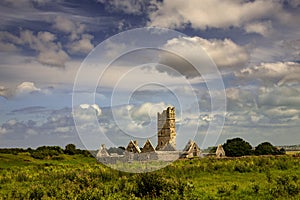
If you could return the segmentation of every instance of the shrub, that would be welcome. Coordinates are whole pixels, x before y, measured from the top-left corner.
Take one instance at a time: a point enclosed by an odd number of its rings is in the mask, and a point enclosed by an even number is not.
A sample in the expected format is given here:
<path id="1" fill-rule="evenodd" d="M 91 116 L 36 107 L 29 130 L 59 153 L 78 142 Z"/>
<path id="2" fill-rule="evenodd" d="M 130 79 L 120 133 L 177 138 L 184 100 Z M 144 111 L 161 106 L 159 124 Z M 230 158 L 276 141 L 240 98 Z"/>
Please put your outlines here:
<path id="1" fill-rule="evenodd" d="M 254 184 L 253 186 L 252 184 L 252 189 L 254 193 L 258 193 L 260 188 L 258 184 Z"/>
<path id="2" fill-rule="evenodd" d="M 62 151 L 61 147 L 57 146 L 40 146 L 42 147 L 38 147 L 37 149 L 30 152 L 31 156 L 36 159 L 48 159 L 54 156 L 57 156 L 63 153 L 63 149 Z"/>
<path id="3" fill-rule="evenodd" d="M 162 191 L 165 186 L 163 179 L 161 177 L 154 173 L 143 173 L 138 175 L 136 196 L 140 197 L 144 197 L 147 196 L 152 198 L 155 197 L 159 197 L 162 193 Z"/>
<path id="4" fill-rule="evenodd" d="M 300 191 L 300 187 L 297 181 L 294 176 L 282 175 L 283 176 L 279 176 L 275 179 L 275 183 L 270 189 L 270 194 L 275 197 L 286 196 L 294 196 L 298 195 Z"/>
<path id="5" fill-rule="evenodd" d="M 226 156 L 235 157 L 243 156 L 247 155 L 251 155 L 253 153 L 252 148 L 252 146 L 247 142 L 240 138 L 236 138 L 232 139 L 228 139 L 224 145 L 223 144 L 223 148 L 225 152 Z"/>
<path id="6" fill-rule="evenodd" d="M 231 192 L 231 188 L 230 187 L 226 185 L 221 185 L 223 186 L 219 186 L 217 189 L 217 194 L 223 196 L 230 196 Z"/>
<path id="7" fill-rule="evenodd" d="M 285 151 L 282 147 L 280 150 L 278 149 L 270 143 L 268 142 L 264 142 L 260 144 L 255 148 L 254 154 L 255 152 L 255 155 L 280 155 L 285 154 Z"/>
<path id="8" fill-rule="evenodd" d="M 30 192 L 29 199 L 32 200 L 41 200 L 44 195 L 44 194 L 43 190 L 39 187 L 35 188 Z"/>
<path id="9" fill-rule="evenodd" d="M 65 154 L 72 155 L 76 154 L 76 146 L 73 144 L 70 144 L 66 145 L 64 152 Z"/>

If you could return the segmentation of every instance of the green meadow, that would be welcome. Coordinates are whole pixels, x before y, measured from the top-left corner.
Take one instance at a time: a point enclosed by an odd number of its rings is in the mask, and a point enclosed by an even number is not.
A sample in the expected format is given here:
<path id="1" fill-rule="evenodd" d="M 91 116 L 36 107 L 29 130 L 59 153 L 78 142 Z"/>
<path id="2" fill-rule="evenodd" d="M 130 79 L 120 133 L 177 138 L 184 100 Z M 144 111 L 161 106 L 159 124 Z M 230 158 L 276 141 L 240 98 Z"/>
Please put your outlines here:
<path id="1" fill-rule="evenodd" d="M 97 199 L 218 199 L 300 199 L 300 155 L 265 156 L 253 156 L 237 158 L 222 158 L 224 159 L 208 158 L 179 160 L 164 168 L 151 173 L 133 174 L 117 171 L 107 167 L 98 162 L 92 157 L 80 154 L 72 155 L 63 154 L 58 157 L 54 157 L 46 159 L 35 159 L 27 152 L 14 155 L 1 153 L 0 156 L 0 199 Z"/>

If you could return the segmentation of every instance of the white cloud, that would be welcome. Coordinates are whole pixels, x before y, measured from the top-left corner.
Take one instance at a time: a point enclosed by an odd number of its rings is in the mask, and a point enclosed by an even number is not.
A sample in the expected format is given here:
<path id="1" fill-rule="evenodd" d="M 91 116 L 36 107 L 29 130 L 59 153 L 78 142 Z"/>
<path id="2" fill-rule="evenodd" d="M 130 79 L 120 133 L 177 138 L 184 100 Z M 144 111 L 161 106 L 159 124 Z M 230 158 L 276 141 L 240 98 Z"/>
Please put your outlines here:
<path id="1" fill-rule="evenodd" d="M 128 48 L 126 44 L 124 43 L 117 43 L 111 41 L 111 40 L 107 40 L 109 41 L 106 41 L 105 51 L 105 55 L 108 59 L 112 59 L 118 57 L 116 56 L 120 56 L 120 55 L 126 48 L 126 47 Z"/>
<path id="2" fill-rule="evenodd" d="M 60 42 L 57 42 L 57 39 L 55 35 L 49 32 L 39 32 L 35 34 L 29 30 L 25 30 L 20 32 L 20 36 L 19 37 L 7 32 L 0 32 L 0 40 L 8 41 L 6 44 L 6 51 L 10 49 L 16 48 L 16 45 L 21 46 L 27 46 L 31 49 L 37 51 L 37 56 L 36 60 L 41 63 L 47 65 L 59 67 L 64 67 L 66 62 L 69 58 L 68 54 L 64 51 Z"/>
<path id="3" fill-rule="evenodd" d="M 86 54 L 90 52 L 94 47 L 94 46 L 91 42 L 91 41 L 93 38 L 93 36 L 89 34 L 83 34 L 80 40 L 73 41 L 69 46 L 70 52 L 73 53 L 82 53 Z"/>
<path id="4" fill-rule="evenodd" d="M 207 40 L 196 36 L 194 37 L 187 37 L 175 38 L 168 41 L 163 47 L 168 50 L 177 52 L 181 52 L 180 56 L 188 60 L 191 58 L 195 60 L 199 60 L 201 63 L 201 57 L 205 57 L 210 56 L 215 63 L 218 67 L 220 69 L 236 68 L 244 66 L 248 61 L 249 57 L 248 53 L 244 47 L 240 46 L 229 39 L 219 40 L 215 39 L 211 40 Z M 160 62 L 165 65 L 169 66 L 175 69 L 182 74 L 188 77 L 194 77 L 199 75 L 197 71 L 195 71 L 194 67 L 179 57 L 169 56 L 165 56 L 162 54 Z M 202 55 L 203 48 L 206 51 L 207 55 Z"/>
<path id="5" fill-rule="evenodd" d="M 20 84 L 19 84 L 16 89 L 16 93 L 19 95 L 22 94 L 26 94 L 34 92 L 38 92 L 42 90 L 41 89 L 36 87 L 34 83 L 32 82 L 24 82 Z"/>
<path id="6" fill-rule="evenodd" d="M 9 88 L 2 86 L 0 86 L 0 96 L 2 96 L 6 98 L 15 97 L 21 97 L 24 95 L 26 95 L 34 93 L 44 94 L 48 94 L 50 93 L 49 88 L 42 88 L 44 89 L 39 88 L 32 82 L 31 82 L 26 81 L 19 84 L 15 87 L 13 87 L 13 86 Z"/>
<path id="7" fill-rule="evenodd" d="M 226 88 L 227 106 L 227 110 L 231 111 L 235 111 L 246 110 L 252 109 L 257 107 L 256 93 L 258 93 L 254 90 L 253 92 L 251 89 L 244 88 L 242 87 L 240 88 Z"/>
<path id="8" fill-rule="evenodd" d="M 148 1 L 140 0 L 121 0 L 123 1 L 115 0 L 99 0 L 97 1 L 105 5 L 105 9 L 109 12 L 123 12 L 127 14 L 131 14 L 138 15 L 143 14 L 146 8 L 149 3 Z"/>
<path id="9" fill-rule="evenodd" d="M 0 136 L 2 134 L 3 135 L 7 133 L 7 132 L 6 128 L 0 127 Z"/>
<path id="10" fill-rule="evenodd" d="M 11 96 L 11 90 L 10 92 L 9 88 L 7 88 L 4 86 L 0 86 L 0 96 L 2 96 L 6 98 L 10 96 Z"/>
<path id="11" fill-rule="evenodd" d="M 236 76 L 240 78 L 245 78 L 253 80 L 254 79 L 259 79 L 265 82 L 269 82 L 281 85 L 288 83 L 294 82 L 298 82 L 300 81 L 300 77 L 298 76 L 300 72 L 300 65 L 299 63 L 291 62 L 279 62 L 275 63 L 263 63 L 259 65 L 256 66 L 243 69 L 238 72 L 235 73 Z"/>
<path id="12" fill-rule="evenodd" d="M 56 16 L 54 20 L 53 28 L 54 27 L 56 29 L 66 33 L 70 33 L 76 30 L 76 24 L 71 20 L 66 17 L 62 16 Z"/>
<path id="13" fill-rule="evenodd" d="M 56 38 L 57 37 L 53 34 L 49 32 L 38 32 L 35 36 L 32 31 L 27 30 L 20 32 L 20 38 L 23 42 L 24 44 L 28 44 L 31 48 L 37 51 L 38 53 L 37 61 L 38 61 L 43 64 L 60 67 L 64 67 L 66 62 L 69 58 L 68 54 L 63 50 L 61 45 L 59 42 L 55 42 Z"/>
<path id="14" fill-rule="evenodd" d="M 67 34 L 69 34 L 69 38 L 71 41 L 79 39 L 81 34 L 85 31 L 86 26 L 80 22 L 70 18 L 66 16 L 58 15 L 60 16 L 56 16 L 53 21 L 53 26 L 54 28 Z"/>
<path id="15" fill-rule="evenodd" d="M 300 110 L 298 109 L 293 108 L 289 108 L 285 106 L 281 106 L 277 107 L 274 107 L 269 109 L 264 112 L 265 113 L 271 118 L 283 118 L 294 119 L 299 119 Z"/>
<path id="16" fill-rule="evenodd" d="M 88 109 L 92 108 L 96 111 L 96 115 L 99 116 L 100 116 L 102 112 L 99 106 L 96 104 L 88 105 L 90 104 L 81 104 L 79 107 L 82 109 Z"/>
<path id="17" fill-rule="evenodd" d="M 18 47 L 15 45 L 21 43 L 21 40 L 17 37 L 6 31 L 0 31 L 0 51 L 5 52 L 14 52 L 18 50 Z"/>
<path id="18" fill-rule="evenodd" d="M 155 134 L 157 127 L 156 128 L 157 122 L 157 112 L 161 112 L 165 109 L 170 105 L 163 102 L 154 103 L 150 102 L 146 102 L 138 105 L 132 105 L 132 104 L 120 106 L 121 107 L 115 107 L 111 108 L 113 116 L 107 115 L 103 115 L 99 121 L 101 126 L 110 128 L 106 130 L 112 133 L 116 130 L 121 131 L 131 136 L 146 138 L 150 138 Z M 115 126 L 115 129 L 111 128 Z"/>
<path id="19" fill-rule="evenodd" d="M 255 22 L 247 24 L 246 24 L 244 28 L 247 33 L 257 33 L 262 35 L 266 37 L 270 35 L 272 31 L 272 25 L 271 21 L 267 21 L 265 22 Z"/>
<path id="20" fill-rule="evenodd" d="M 86 29 L 86 25 L 82 22 L 82 19 L 80 20 L 71 16 L 63 15 L 59 15 L 52 19 L 53 27 L 54 28 L 68 35 L 69 39 L 69 43 L 65 46 L 68 48 L 68 52 L 72 54 L 86 54 L 90 52 L 94 47 L 92 43 L 92 39 L 95 37 L 90 34 L 85 33 L 87 28 Z"/>
<path id="21" fill-rule="evenodd" d="M 150 20 L 149 25 L 156 26 L 175 28 L 175 27 L 179 28 L 189 24 L 194 28 L 198 29 L 215 28 L 228 28 L 232 26 L 239 27 L 259 19 L 263 19 L 272 17 L 277 18 L 280 20 L 286 20 L 289 18 L 289 14 L 284 11 L 280 1 L 269 1 L 265 0 L 249 1 L 246 2 L 241 0 L 231 1 L 233 0 L 204 0 L 200 1 L 196 0 L 185 1 L 177 0 L 166 0 L 158 5 L 158 10 L 150 14 Z"/>
<path id="22" fill-rule="evenodd" d="M 38 61 L 43 64 L 52 66 L 61 67 L 65 67 L 65 64 L 68 59 L 69 61 L 69 57 L 68 55 L 65 51 L 61 50 L 55 51 L 57 50 L 50 50 L 48 51 L 44 51 L 40 52 L 37 58 L 37 62 Z"/>
<path id="23" fill-rule="evenodd" d="M 300 60 L 300 39 L 296 38 L 298 39 L 290 39 L 277 42 L 280 44 L 278 46 L 282 48 L 284 49 L 282 50 L 281 50 L 284 56 L 283 57 L 288 60 Z"/>
<path id="24" fill-rule="evenodd" d="M 16 47 L 17 46 L 11 43 L 5 42 L 1 42 L 0 40 L 0 47 L 1 51 L 9 52 L 13 52 L 18 50 L 18 48 Z"/>
<path id="25" fill-rule="evenodd" d="M 273 88 L 265 87 L 261 87 L 259 91 L 258 102 L 260 106 L 288 106 L 291 108 L 300 106 L 300 93 L 299 89 L 293 87 L 283 86 L 281 87 L 271 87 Z"/>
<path id="26" fill-rule="evenodd" d="M 146 102 L 146 103 L 139 105 L 141 106 L 134 107 L 131 109 L 130 109 L 129 113 L 133 120 L 136 121 L 146 121 L 150 120 L 150 119 L 155 121 L 157 117 L 157 113 L 160 112 L 169 106 L 172 106 L 170 105 L 166 105 L 166 104 L 162 102 L 158 103 L 154 103 Z"/>
<path id="27" fill-rule="evenodd" d="M 87 104 L 81 104 L 73 110 L 73 113 L 72 113 L 76 121 L 79 125 L 84 125 L 82 124 L 88 125 L 86 124 L 92 123 L 100 116 L 102 115 L 102 111 L 100 107 L 96 104 L 91 104 L 93 105 Z"/>

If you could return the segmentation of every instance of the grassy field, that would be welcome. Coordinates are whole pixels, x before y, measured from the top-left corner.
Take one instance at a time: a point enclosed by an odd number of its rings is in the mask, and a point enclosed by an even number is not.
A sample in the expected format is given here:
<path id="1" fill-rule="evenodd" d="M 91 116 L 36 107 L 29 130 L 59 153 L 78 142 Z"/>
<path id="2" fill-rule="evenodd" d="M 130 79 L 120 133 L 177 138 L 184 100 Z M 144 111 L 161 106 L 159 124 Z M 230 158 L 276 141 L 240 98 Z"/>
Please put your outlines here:
<path id="1" fill-rule="evenodd" d="M 251 157 L 223 159 L 208 158 L 187 160 L 179 160 L 165 168 L 151 173 L 136 174 L 132 174 L 116 171 L 97 163 L 94 158 L 88 157 L 81 155 L 62 155 L 54 159 L 46 160 L 40 160 L 32 158 L 29 153 L 19 153 L 18 155 L 6 154 L 0 154 L 0 199 L 300 199 L 300 158 L 295 156 L 288 155 L 284 156 L 256 157 Z"/>

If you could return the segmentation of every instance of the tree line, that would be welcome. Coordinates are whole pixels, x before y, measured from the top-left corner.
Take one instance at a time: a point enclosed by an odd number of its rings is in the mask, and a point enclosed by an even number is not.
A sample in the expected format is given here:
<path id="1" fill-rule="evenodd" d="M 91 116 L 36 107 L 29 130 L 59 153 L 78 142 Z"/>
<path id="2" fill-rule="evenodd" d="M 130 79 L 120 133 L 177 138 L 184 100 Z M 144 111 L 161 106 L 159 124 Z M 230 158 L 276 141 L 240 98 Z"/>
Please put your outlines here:
<path id="1" fill-rule="evenodd" d="M 254 148 L 250 145 L 250 143 L 240 138 L 232 138 L 234 139 L 229 139 L 223 144 L 223 148 L 227 157 L 237 157 L 251 155 L 282 155 L 286 153 L 284 148 L 279 149 L 268 142 L 264 142 L 260 144 Z M 0 153 L 15 154 L 28 152 L 33 158 L 40 159 L 60 159 L 59 155 L 65 154 L 70 155 L 81 154 L 85 156 L 92 156 L 90 151 L 86 150 L 77 149 L 74 144 L 67 144 L 64 149 L 59 146 L 42 146 L 35 149 L 27 148 L 28 149 L 18 148 L 4 148 L 0 149 Z M 109 154 L 113 153 L 121 155 L 125 152 L 125 147 L 112 147 L 108 149 Z M 215 153 L 217 147 L 210 148 L 210 153 Z"/>
<path id="2" fill-rule="evenodd" d="M 282 155 L 286 153 L 284 148 L 280 148 L 280 149 L 274 146 L 270 143 L 268 142 L 264 142 L 258 145 L 254 148 L 250 145 L 250 143 L 246 141 L 241 138 L 232 138 L 234 139 L 229 139 L 223 144 L 223 148 L 227 157 L 236 157 L 252 155 Z M 210 150 L 211 154 L 215 152 L 217 147 L 215 147 Z"/>
<path id="3" fill-rule="evenodd" d="M 67 144 L 64 149 L 59 146 L 42 146 L 35 149 L 29 148 L 25 149 L 21 148 L 2 148 L 0 149 L 0 153 L 12 154 L 16 155 L 19 153 L 29 153 L 31 156 L 32 157 L 36 159 L 51 159 L 55 158 L 59 159 L 60 158 L 59 156 L 63 154 L 71 155 L 80 154 L 86 156 L 91 156 L 90 152 L 87 150 L 85 150 L 77 149 L 75 145 L 73 144 Z"/>

